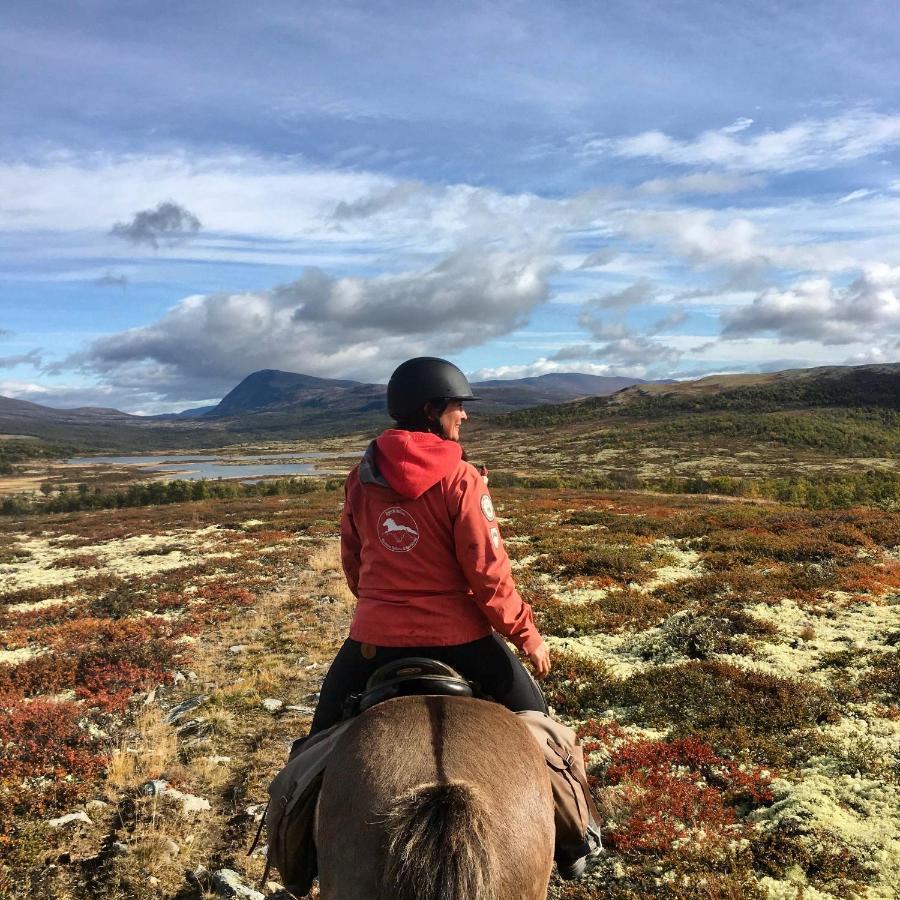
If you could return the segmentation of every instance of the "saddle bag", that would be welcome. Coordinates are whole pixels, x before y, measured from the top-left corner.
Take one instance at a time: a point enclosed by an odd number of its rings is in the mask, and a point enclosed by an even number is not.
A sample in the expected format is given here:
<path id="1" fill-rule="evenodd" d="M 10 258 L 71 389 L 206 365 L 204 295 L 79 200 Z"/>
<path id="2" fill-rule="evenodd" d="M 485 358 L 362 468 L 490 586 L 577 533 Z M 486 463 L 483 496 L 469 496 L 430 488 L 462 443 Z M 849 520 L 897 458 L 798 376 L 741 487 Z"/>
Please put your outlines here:
<path id="1" fill-rule="evenodd" d="M 582 747 L 573 729 L 543 713 L 534 710 L 515 713 L 529 729 L 544 753 L 549 772 L 554 801 L 556 834 L 555 841 L 557 848 L 576 848 L 582 846 L 589 826 L 599 826 L 600 816 L 594 804 L 587 779 Z"/>
<path id="2" fill-rule="evenodd" d="M 301 897 L 308 893 L 317 874 L 317 857 L 315 845 L 315 811 L 326 766 L 337 740 L 352 722 L 342 722 L 303 741 L 302 749 L 295 744 L 288 762 L 269 785 L 269 800 L 263 820 L 268 838 L 267 862 L 263 880 L 267 879 L 270 868 L 274 866 L 280 874 L 283 885 L 292 894 Z"/>

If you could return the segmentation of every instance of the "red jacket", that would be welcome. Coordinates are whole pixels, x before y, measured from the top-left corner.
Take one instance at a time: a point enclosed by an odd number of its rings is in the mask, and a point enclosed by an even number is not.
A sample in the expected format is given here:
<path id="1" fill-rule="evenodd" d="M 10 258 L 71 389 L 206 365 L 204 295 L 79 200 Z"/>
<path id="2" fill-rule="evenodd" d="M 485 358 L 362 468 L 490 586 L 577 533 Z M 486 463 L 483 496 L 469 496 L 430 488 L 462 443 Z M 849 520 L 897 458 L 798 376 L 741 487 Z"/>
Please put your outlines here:
<path id="1" fill-rule="evenodd" d="M 530 606 L 523 601 L 514 586 L 509 559 L 502 543 L 490 495 L 481 475 L 463 459 L 460 445 L 429 433 L 393 429 L 385 431 L 367 450 L 363 460 L 347 477 L 341 528 L 342 562 L 349 586 L 359 600 L 350 631 L 350 638 L 377 646 L 426 646 L 462 644 L 487 636 L 494 628 L 528 655 L 543 641 L 534 623 Z"/>

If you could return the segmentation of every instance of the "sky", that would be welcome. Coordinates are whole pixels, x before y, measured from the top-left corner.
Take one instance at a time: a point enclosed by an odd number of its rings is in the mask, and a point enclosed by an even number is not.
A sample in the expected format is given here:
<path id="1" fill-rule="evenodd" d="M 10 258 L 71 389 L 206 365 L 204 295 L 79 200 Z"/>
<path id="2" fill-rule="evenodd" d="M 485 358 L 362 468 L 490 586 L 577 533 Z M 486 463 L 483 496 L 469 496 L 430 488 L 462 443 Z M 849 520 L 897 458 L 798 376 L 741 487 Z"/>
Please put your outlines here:
<path id="1" fill-rule="evenodd" d="M 253 370 L 273 368 L 319 376 L 384 382 L 398 363 L 416 354 L 449 357 L 477 380 L 573 371 L 651 379 L 900 361 L 900 10 L 894 2 L 675 0 L 416 2 L 144 2 L 140 0 L 5 0 L 0 9 L 0 394 L 58 407 L 103 406 L 148 415 L 214 403 Z"/>

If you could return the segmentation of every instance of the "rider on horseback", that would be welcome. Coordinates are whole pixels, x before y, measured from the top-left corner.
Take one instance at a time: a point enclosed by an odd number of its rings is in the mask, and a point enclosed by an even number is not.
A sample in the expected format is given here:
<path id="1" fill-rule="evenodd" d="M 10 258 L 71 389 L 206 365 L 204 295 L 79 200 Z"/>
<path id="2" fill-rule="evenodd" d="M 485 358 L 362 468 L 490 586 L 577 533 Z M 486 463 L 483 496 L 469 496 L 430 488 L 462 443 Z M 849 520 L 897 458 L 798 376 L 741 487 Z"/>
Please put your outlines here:
<path id="1" fill-rule="evenodd" d="M 406 657 L 429 657 L 447 664 L 511 711 L 548 712 L 541 690 L 502 638 L 510 640 L 530 661 L 539 680 L 550 672 L 550 653 L 534 623 L 531 608 L 517 593 L 485 480 L 466 460 L 459 442 L 459 428 L 467 417 L 462 403 L 477 399 L 462 371 L 446 360 L 422 356 L 403 363 L 393 374 L 387 388 L 388 411 L 397 424 L 370 444 L 360 464 L 348 475 L 341 526 L 342 561 L 348 584 L 358 603 L 348 636 L 324 679 L 311 731 L 312 735 L 340 722 L 347 697 L 363 691 L 370 676 L 384 664 Z M 576 878 L 584 871 L 586 857 L 599 853 L 599 830 L 591 823 L 584 841 L 557 847 L 557 860 L 562 878 Z"/>

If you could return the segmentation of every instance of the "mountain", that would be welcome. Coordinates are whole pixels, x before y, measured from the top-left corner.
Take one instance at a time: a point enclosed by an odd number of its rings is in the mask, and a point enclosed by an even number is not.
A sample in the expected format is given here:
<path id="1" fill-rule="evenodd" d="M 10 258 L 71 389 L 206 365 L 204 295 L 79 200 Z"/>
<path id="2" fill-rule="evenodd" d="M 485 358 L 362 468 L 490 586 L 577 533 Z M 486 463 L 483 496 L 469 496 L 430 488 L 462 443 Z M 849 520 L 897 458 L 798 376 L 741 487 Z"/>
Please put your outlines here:
<path id="1" fill-rule="evenodd" d="M 326 379 L 275 370 L 261 370 L 248 376 L 223 398 L 218 405 L 204 414 L 204 418 L 219 418 L 261 413 L 286 414 L 295 411 L 308 417 L 316 409 L 332 413 L 340 410 L 344 414 L 380 412 L 384 407 L 385 385 L 345 380 Z M 584 397 L 608 395 L 627 386 L 646 383 L 638 379 L 595 376 L 578 373 L 555 373 L 519 379 L 482 381 L 473 383 L 474 392 L 484 401 L 480 411 L 495 412 L 549 403 L 561 403 Z"/>
<path id="2" fill-rule="evenodd" d="M 0 397 L 0 435 L 12 435 L 99 450 L 170 449 L 191 446 L 218 446 L 234 442 L 234 438 L 220 432 L 186 423 L 182 425 L 157 417 L 147 417 L 129 414 L 115 409 L 88 407 L 69 409 L 58 409 L 12 398 Z"/>
<path id="3" fill-rule="evenodd" d="M 215 406 L 204 415 L 210 417 L 233 416 L 262 409 L 292 405 L 311 406 L 323 405 L 351 395 L 363 397 L 369 402 L 373 393 L 384 392 L 384 386 L 368 385 L 356 381 L 328 379 L 276 370 L 261 370 L 248 375 Z"/>
<path id="4" fill-rule="evenodd" d="M 546 391 L 564 393 L 572 397 L 604 396 L 634 385 L 649 383 L 641 379 L 612 376 L 599 376 L 582 373 L 549 373 L 543 375 L 507 380 L 498 379 L 477 382 L 473 385 L 480 389 L 507 389 L 511 386 L 532 387 L 540 391 Z"/>

